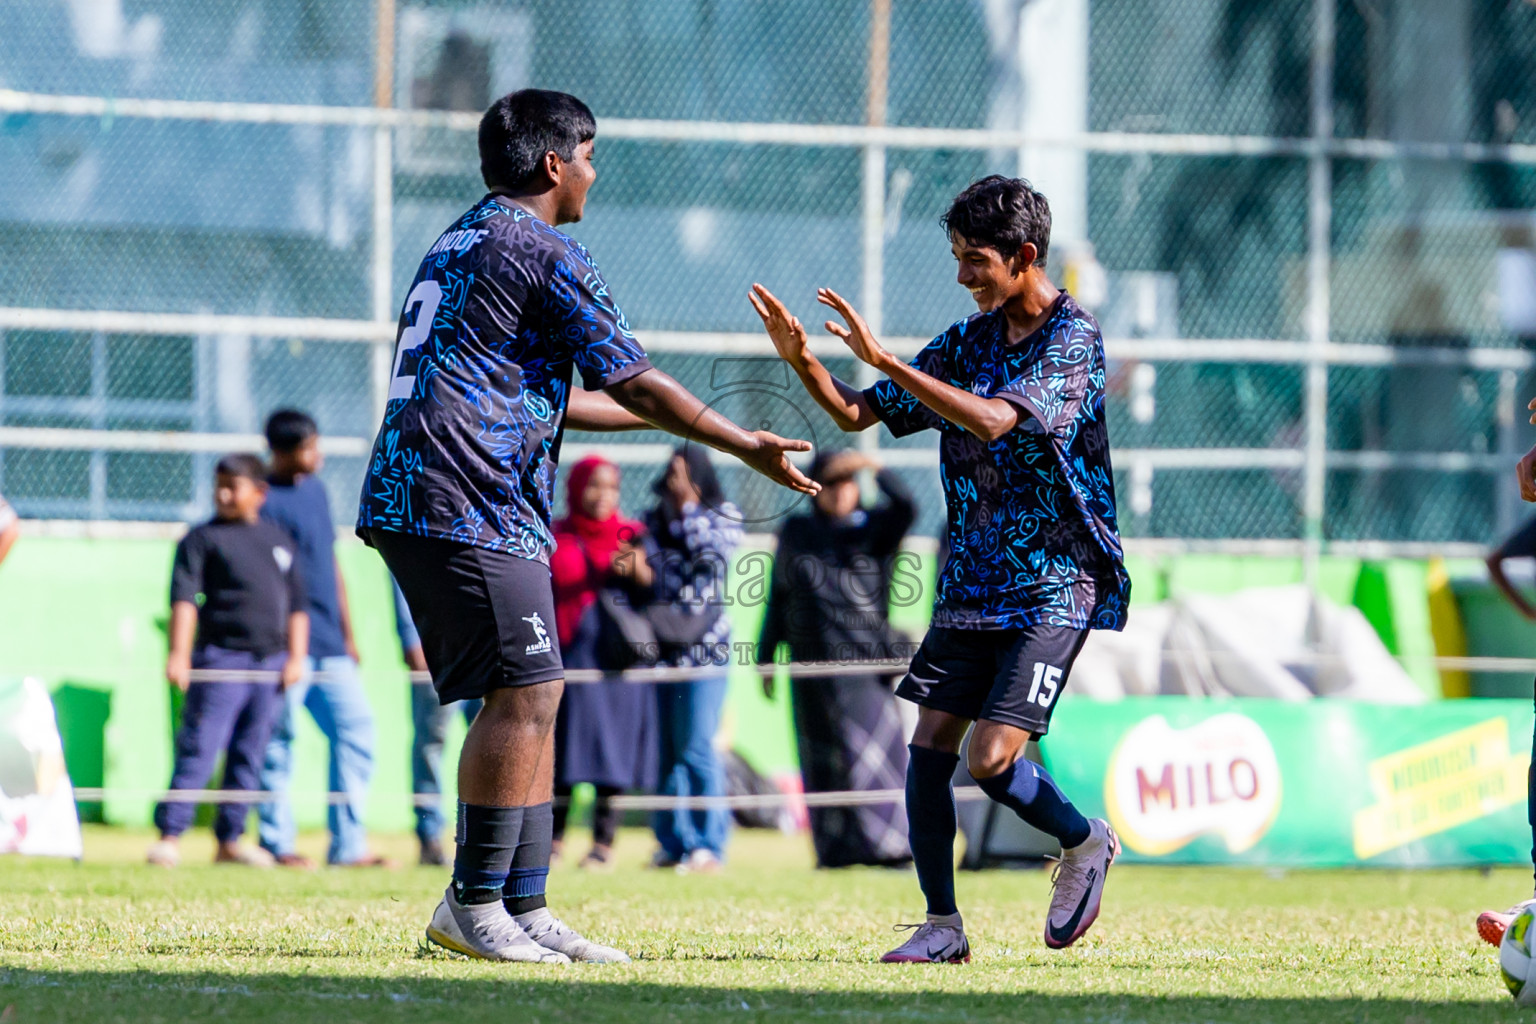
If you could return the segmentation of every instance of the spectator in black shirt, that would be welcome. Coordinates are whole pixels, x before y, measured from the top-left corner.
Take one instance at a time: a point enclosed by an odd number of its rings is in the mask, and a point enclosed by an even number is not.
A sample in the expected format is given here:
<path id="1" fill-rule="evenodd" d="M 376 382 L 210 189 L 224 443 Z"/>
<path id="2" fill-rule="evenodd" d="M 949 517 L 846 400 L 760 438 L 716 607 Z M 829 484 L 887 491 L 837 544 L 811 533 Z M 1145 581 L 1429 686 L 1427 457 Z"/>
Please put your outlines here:
<path id="1" fill-rule="evenodd" d="M 269 733 L 282 707 L 282 690 L 300 680 L 309 644 L 306 594 L 292 539 L 280 528 L 259 518 L 267 492 L 264 464 L 254 455 L 230 455 L 216 465 L 215 519 L 192 529 L 178 545 L 172 574 L 170 644 L 166 673 L 168 681 L 186 694 L 170 790 L 200 789 L 205 785 L 220 751 L 227 756 L 222 788 L 237 791 L 255 790 Z M 272 857 L 258 847 L 239 845 L 249 806 L 243 803 L 221 803 L 215 820 L 216 862 L 271 867 Z M 193 822 L 194 803 L 167 799 L 156 808 L 155 821 L 162 837 L 148 851 L 149 863 L 170 867 L 180 862 L 179 837 Z M 216 680 L 191 682 L 193 670 L 234 673 Z"/>
<path id="2" fill-rule="evenodd" d="M 909 756 L 890 677 L 859 669 L 859 663 L 899 658 L 906 651 L 887 619 L 896 554 L 915 517 L 915 500 L 899 476 L 856 451 L 821 452 L 807 474 L 823 486 L 807 514 L 788 517 L 781 527 L 757 654 L 759 664 L 773 662 L 780 643 L 787 644 L 792 661 L 835 661 L 847 667 L 842 676 L 791 680 L 792 704 L 805 792 L 902 789 Z M 885 804 L 813 808 L 810 812 L 811 833 L 818 866 L 893 865 L 910 861 L 907 822 L 901 801 Z M 872 508 L 862 507 L 858 472 L 877 469 L 876 482 L 885 500 Z M 763 678 L 764 693 L 772 699 L 775 682 L 771 676 Z"/>

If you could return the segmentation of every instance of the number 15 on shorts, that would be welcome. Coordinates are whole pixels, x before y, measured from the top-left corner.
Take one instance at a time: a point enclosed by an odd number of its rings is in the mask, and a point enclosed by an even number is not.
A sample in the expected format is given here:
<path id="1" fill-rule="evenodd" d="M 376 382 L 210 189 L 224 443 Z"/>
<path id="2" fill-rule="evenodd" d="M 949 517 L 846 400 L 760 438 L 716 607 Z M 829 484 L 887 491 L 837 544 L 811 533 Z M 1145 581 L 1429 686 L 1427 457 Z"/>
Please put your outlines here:
<path id="1" fill-rule="evenodd" d="M 1034 666 L 1031 687 L 1028 696 L 1028 702 L 1047 708 L 1051 707 L 1059 692 L 1062 669 L 1057 667 L 1038 662 Z"/>

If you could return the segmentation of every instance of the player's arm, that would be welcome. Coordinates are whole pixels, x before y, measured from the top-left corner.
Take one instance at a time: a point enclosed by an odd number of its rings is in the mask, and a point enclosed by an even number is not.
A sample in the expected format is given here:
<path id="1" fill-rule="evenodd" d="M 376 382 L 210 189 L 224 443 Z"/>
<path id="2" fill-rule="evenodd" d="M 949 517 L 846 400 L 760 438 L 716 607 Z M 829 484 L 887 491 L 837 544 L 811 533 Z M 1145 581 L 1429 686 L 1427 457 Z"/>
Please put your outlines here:
<path id="1" fill-rule="evenodd" d="M 295 551 L 285 575 L 288 592 L 287 606 L 290 610 L 287 620 L 287 657 L 280 672 L 280 685 L 285 690 L 299 682 L 308 666 L 310 619 L 305 610 L 308 604 L 308 581 L 304 578 Z M 337 569 L 339 589 L 341 583 L 338 563 Z"/>
<path id="2" fill-rule="evenodd" d="M 1534 447 L 1518 461 L 1516 469 L 1521 498 L 1526 502 L 1536 502 L 1536 447 Z M 1533 399 L 1529 407 L 1536 411 L 1536 399 Z M 1531 423 L 1536 424 L 1536 414 L 1531 417 Z"/>
<path id="3" fill-rule="evenodd" d="M 166 678 L 169 683 L 184 692 L 188 689 L 191 669 L 191 655 L 197 620 L 197 606 L 190 601 L 178 600 L 172 604 L 169 628 L 169 647 L 166 670 Z"/>
<path id="4" fill-rule="evenodd" d="M 891 380 L 940 417 L 961 427 L 984 441 L 994 441 L 1018 425 L 1020 410 L 1006 399 L 982 397 L 942 381 L 893 356 L 880 346 L 860 314 L 842 297 L 830 289 L 818 289 L 818 301 L 838 312 L 846 322 L 847 327 L 828 320 L 825 328 L 844 342 L 857 358 L 888 376 Z"/>
<path id="5" fill-rule="evenodd" d="M 654 426 L 621 405 L 611 396 L 601 391 L 589 391 L 579 388 L 572 388 L 568 402 L 565 423 L 567 427 L 577 430 L 603 432 L 630 431 L 650 428 Z"/>
<path id="6" fill-rule="evenodd" d="M 750 467 L 781 484 L 806 494 L 816 494 L 820 488 L 789 461 L 786 453 L 810 451 L 812 445 L 808 441 L 786 439 L 765 430 L 748 432 L 705 404 L 669 375 L 653 367 L 648 368 L 604 389 L 617 403 L 647 423 L 674 434 L 706 445 L 734 456 Z"/>
<path id="7" fill-rule="evenodd" d="M 773 294 L 760 284 L 754 284 L 749 299 L 762 320 L 779 356 L 794 370 L 809 394 L 844 432 L 862 431 L 880 422 L 862 392 L 842 381 L 830 372 L 810 350 L 807 336 L 802 324 Z"/>
<path id="8" fill-rule="evenodd" d="M 197 596 L 202 590 L 205 555 L 202 534 L 194 532 L 181 539 L 176 548 L 171 577 L 170 600 L 171 604 L 168 634 L 169 645 L 165 675 L 170 684 L 185 692 L 189 686 L 192 654 L 198 617 Z"/>
<path id="9" fill-rule="evenodd" d="M 1490 579 L 1507 600 L 1527 619 L 1536 620 L 1536 608 L 1514 585 L 1504 571 L 1503 565 L 1505 558 L 1502 549 L 1493 552 L 1485 559 Z"/>
<path id="10" fill-rule="evenodd" d="M 286 689 L 298 683 L 302 679 L 306 666 L 309 643 L 310 623 L 308 613 L 300 609 L 290 613 L 287 624 L 288 632 L 287 657 L 281 670 L 280 677 L 281 688 Z"/>

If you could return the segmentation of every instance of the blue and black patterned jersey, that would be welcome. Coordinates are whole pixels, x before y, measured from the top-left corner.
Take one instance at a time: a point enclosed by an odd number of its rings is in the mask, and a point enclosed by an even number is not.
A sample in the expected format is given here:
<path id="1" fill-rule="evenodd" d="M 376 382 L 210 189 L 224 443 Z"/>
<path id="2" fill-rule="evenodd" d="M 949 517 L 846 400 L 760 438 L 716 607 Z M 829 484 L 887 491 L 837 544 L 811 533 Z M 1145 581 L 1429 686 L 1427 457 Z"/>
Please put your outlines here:
<path id="1" fill-rule="evenodd" d="M 939 580 L 932 625 L 959 628 L 1012 628 L 1039 624 L 1117 630 L 1124 626 L 1130 587 L 1116 525 L 1116 507 L 1104 406 L 1105 364 L 1101 337 L 1096 322 L 1063 291 L 1040 330 L 1015 345 L 1007 344 L 1007 320 L 1001 311 L 974 315 L 953 325 L 924 348 L 911 363 L 926 374 L 978 395 L 1005 399 L 1021 409 L 1018 426 L 990 444 L 941 417 L 887 378 L 864 392 L 871 408 L 897 437 L 927 428 L 940 430 L 940 473 L 947 504 L 949 557 Z"/>
<path id="2" fill-rule="evenodd" d="M 651 367 L 585 247 L 502 197 L 486 196 L 435 242 L 421 264 L 402 311 L 386 410 L 362 490 L 357 528 L 365 537 L 368 528 L 448 539 L 547 563 L 554 543 L 550 529 L 552 494 L 573 365 L 587 390 L 611 386 Z"/>

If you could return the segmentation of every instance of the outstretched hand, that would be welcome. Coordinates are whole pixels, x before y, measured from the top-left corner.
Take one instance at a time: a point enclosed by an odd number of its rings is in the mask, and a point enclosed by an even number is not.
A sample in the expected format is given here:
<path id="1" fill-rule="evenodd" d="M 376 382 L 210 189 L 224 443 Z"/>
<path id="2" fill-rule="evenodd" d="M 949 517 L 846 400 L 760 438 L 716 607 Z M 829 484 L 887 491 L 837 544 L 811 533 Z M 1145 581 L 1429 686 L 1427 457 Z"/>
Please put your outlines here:
<path id="1" fill-rule="evenodd" d="M 798 368 L 805 365 L 809 351 L 808 337 L 803 326 L 797 317 L 793 316 L 781 301 L 762 285 L 754 283 L 748 299 L 762 320 L 779 356 L 794 367 Z"/>
<path id="2" fill-rule="evenodd" d="M 809 452 L 813 446 L 808 441 L 784 438 L 765 430 L 752 432 L 760 444 L 751 452 L 739 456 L 748 466 L 782 485 L 802 493 L 813 496 L 820 492 L 821 486 L 812 480 L 790 462 L 787 452 Z"/>
<path id="3" fill-rule="evenodd" d="M 878 369 L 883 369 L 890 357 L 877 341 L 863 318 L 851 304 L 830 288 L 819 288 L 818 301 L 836 311 L 847 323 L 847 327 L 830 320 L 825 323 L 826 330 L 841 339 L 859 360 Z"/>
<path id="4" fill-rule="evenodd" d="M 1536 502 L 1536 447 L 1533 447 L 1528 453 L 1519 460 L 1516 469 L 1521 498 L 1526 502 Z"/>

